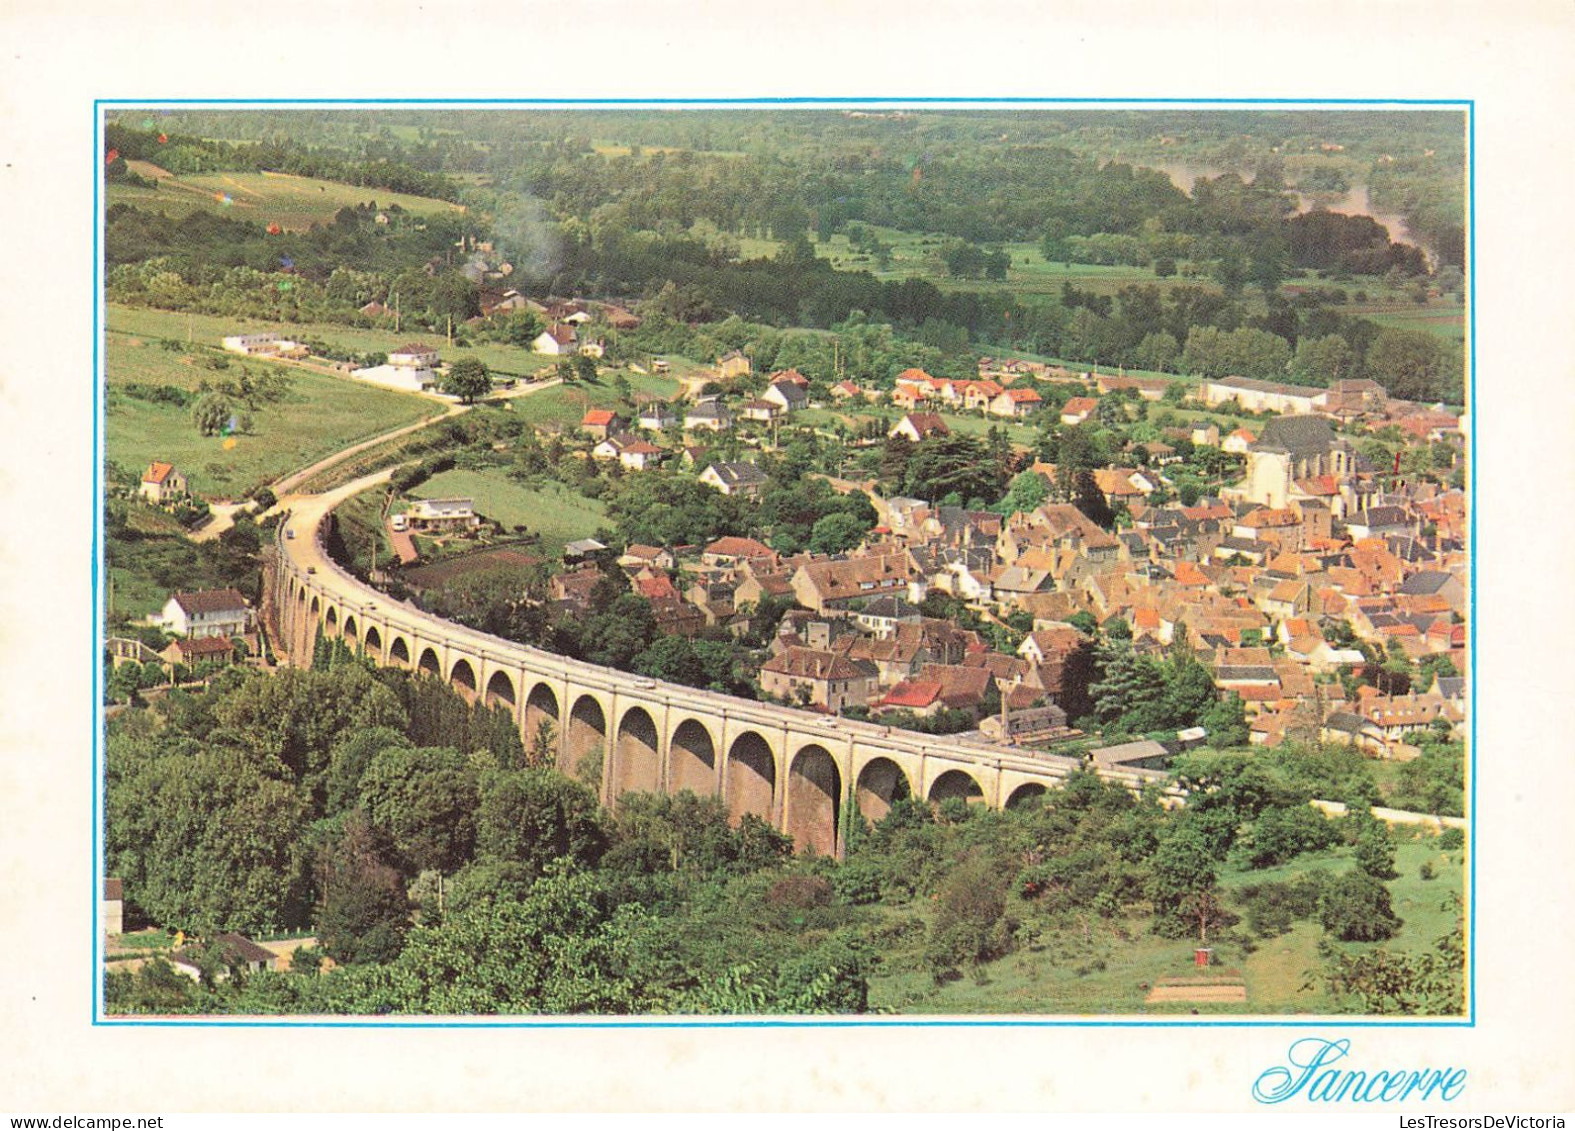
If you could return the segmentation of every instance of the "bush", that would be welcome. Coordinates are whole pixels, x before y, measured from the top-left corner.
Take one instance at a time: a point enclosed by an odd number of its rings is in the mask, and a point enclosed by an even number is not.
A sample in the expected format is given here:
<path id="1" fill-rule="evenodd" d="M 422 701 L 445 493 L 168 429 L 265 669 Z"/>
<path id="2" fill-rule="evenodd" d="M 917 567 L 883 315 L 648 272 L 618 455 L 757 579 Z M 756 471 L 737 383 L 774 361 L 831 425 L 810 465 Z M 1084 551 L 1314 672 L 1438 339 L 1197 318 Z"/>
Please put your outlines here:
<path id="1" fill-rule="evenodd" d="M 982 859 L 975 859 L 959 867 L 950 875 L 937 895 L 938 908 L 926 950 L 926 962 L 937 982 L 951 979 L 962 965 L 979 965 L 1009 951 L 1016 924 L 1006 916 L 1006 896 L 1001 871 Z"/>
<path id="2" fill-rule="evenodd" d="M 1354 850 L 1354 855 L 1358 868 L 1380 880 L 1394 879 L 1397 874 L 1394 867 L 1395 857 L 1395 842 L 1387 827 L 1376 820 L 1370 820 L 1363 825 L 1358 834 Z"/>
<path id="3" fill-rule="evenodd" d="M 1438 847 L 1445 851 L 1455 851 L 1463 848 L 1465 841 L 1463 830 L 1454 827 L 1443 830 L 1438 839 Z"/>
<path id="4" fill-rule="evenodd" d="M 866 858 L 855 858 L 837 869 L 831 879 L 833 890 L 842 902 L 852 905 L 865 905 L 879 902 L 882 894 L 883 871 L 877 862 Z"/>
<path id="5" fill-rule="evenodd" d="M 775 882 L 766 893 L 766 903 L 772 907 L 806 910 L 827 906 L 831 903 L 832 885 L 823 877 L 811 875 L 789 875 Z"/>
<path id="6" fill-rule="evenodd" d="M 1238 894 L 1244 908 L 1248 928 L 1261 937 L 1272 937 L 1286 933 L 1295 921 L 1309 918 L 1318 913 L 1328 881 L 1327 873 L 1319 871 L 1284 882 L 1268 882 L 1243 887 Z"/>
<path id="7" fill-rule="evenodd" d="M 1236 846 L 1236 856 L 1246 867 L 1257 869 L 1270 867 L 1287 862 L 1304 853 L 1317 851 L 1333 846 L 1339 839 L 1339 833 L 1332 823 L 1319 812 L 1307 804 L 1265 809 Z"/>
<path id="8" fill-rule="evenodd" d="M 1364 871 L 1355 871 L 1339 877 L 1328 886 L 1321 901 L 1321 919 L 1324 929 L 1342 941 L 1377 941 L 1393 937 L 1403 922 L 1394 914 L 1388 889 L 1381 881 Z"/>

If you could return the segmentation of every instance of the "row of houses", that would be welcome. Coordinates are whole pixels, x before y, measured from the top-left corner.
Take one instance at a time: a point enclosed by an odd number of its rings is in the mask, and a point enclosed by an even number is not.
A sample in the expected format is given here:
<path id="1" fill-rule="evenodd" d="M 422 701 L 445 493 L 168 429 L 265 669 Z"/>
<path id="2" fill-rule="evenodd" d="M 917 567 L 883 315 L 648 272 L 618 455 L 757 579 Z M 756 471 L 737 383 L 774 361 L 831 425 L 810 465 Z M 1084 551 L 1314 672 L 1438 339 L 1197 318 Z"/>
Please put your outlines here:
<path id="1" fill-rule="evenodd" d="M 1019 419 L 1031 415 L 1043 406 L 1044 399 L 1036 390 L 1026 387 L 1007 387 L 990 378 L 957 379 L 932 376 L 921 369 L 907 369 L 897 376 L 892 397 L 893 403 L 905 409 L 914 410 L 926 405 L 937 405 L 968 411 L 978 411 L 1008 419 Z"/>

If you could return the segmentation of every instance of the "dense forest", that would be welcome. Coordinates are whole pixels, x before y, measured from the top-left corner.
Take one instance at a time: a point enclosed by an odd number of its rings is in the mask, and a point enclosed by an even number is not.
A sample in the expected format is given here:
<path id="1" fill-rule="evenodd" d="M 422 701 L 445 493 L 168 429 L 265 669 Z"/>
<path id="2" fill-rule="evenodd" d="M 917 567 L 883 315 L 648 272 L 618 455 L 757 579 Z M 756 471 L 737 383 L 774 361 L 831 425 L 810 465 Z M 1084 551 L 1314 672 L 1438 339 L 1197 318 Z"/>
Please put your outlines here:
<path id="1" fill-rule="evenodd" d="M 192 932 L 315 930 L 316 945 L 297 952 L 290 971 L 220 980 L 217 950 L 197 983 L 175 973 L 156 954 L 135 973 L 109 972 L 105 988 L 111 1013 L 859 1013 L 872 1009 L 872 985 L 911 973 L 938 988 L 1010 955 L 1059 954 L 1071 979 L 1087 975 L 1091 941 L 1206 938 L 1241 955 L 1307 920 L 1328 938 L 1318 1002 L 1339 1010 L 1458 1012 L 1458 966 L 1438 951 L 1369 949 L 1401 928 L 1385 884 L 1395 878 L 1396 836 L 1366 813 L 1376 794 L 1367 764 L 1356 753 L 1285 748 L 1258 756 L 1194 755 L 1176 765 L 1194 800 L 1179 813 L 1087 774 L 1021 808 L 995 813 L 956 799 L 932 806 L 901 799 L 876 823 L 844 811 L 847 860 L 792 856 L 790 841 L 753 817 L 732 825 L 716 798 L 626 794 L 610 812 L 597 805 L 594 768 L 585 783 L 550 770 L 550 744 L 523 745 L 508 715 L 468 704 L 444 684 L 392 669 L 372 669 L 326 640 L 312 670 L 220 675 L 205 691 L 175 691 L 111 724 L 106 769 L 109 868 L 139 895 L 129 914 Z M 1299 876 L 1221 888 L 1224 871 L 1255 873 L 1305 859 Z M 1354 815 L 1331 822 L 1306 805 L 1312 795 L 1336 795 L 1352 803 Z M 1048 986 L 1038 1008 L 1055 1008 Z"/>

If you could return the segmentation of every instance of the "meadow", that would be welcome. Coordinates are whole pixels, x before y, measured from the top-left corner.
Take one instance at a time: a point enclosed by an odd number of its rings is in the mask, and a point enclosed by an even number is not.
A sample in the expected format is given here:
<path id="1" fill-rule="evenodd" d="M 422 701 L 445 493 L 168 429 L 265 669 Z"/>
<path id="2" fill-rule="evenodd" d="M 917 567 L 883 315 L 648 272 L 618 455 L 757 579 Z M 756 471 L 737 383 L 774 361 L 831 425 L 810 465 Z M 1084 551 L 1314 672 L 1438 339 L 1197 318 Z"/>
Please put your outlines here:
<path id="1" fill-rule="evenodd" d="M 204 380 L 213 384 L 239 376 L 238 358 L 225 369 L 209 369 L 208 360 L 224 358 L 219 351 L 200 348 L 176 352 L 150 340 L 112 330 L 104 340 L 104 368 L 108 384 L 105 427 L 107 459 L 131 477 L 139 475 L 153 459 L 172 462 L 187 475 L 192 493 L 215 499 L 236 498 L 355 442 L 435 414 L 440 408 L 430 400 L 381 389 L 297 367 L 249 359 L 243 362 L 252 372 L 277 372 L 288 382 L 288 390 L 279 401 L 259 403 L 251 412 L 255 424 L 249 433 L 229 436 L 203 436 L 193 423 L 189 407 L 135 397 L 126 392 L 126 385 L 164 386 L 195 393 Z"/>
<path id="2" fill-rule="evenodd" d="M 196 211 L 209 211 L 255 222 L 276 223 L 286 230 L 305 231 L 315 224 L 330 224 L 341 209 L 374 202 L 381 206 L 396 205 L 409 212 L 421 215 L 464 212 L 464 207 L 440 200 L 314 178 L 267 172 L 231 172 L 175 176 L 147 161 L 128 161 L 129 169 L 145 179 L 158 181 L 157 189 L 112 182 L 107 188 L 106 205 L 121 203 L 179 218 Z"/>
<path id="3" fill-rule="evenodd" d="M 605 508 L 601 502 L 584 497 L 552 481 L 538 486 L 527 486 L 512 479 L 500 468 L 476 471 L 455 469 L 435 475 L 409 492 L 416 498 L 470 497 L 478 514 L 503 524 L 506 528 L 525 527 L 528 533 L 539 536 L 542 555 L 551 559 L 560 556 L 565 543 L 594 535 L 603 523 Z"/>
<path id="4" fill-rule="evenodd" d="M 107 328 L 143 337 L 167 339 L 218 348 L 224 337 L 240 333 L 277 332 L 292 338 L 319 341 L 345 351 L 389 353 L 416 339 L 436 348 L 443 362 L 464 355 L 477 356 L 495 375 L 528 377 L 555 364 L 556 359 L 517 346 L 484 342 L 467 346 L 448 345 L 440 337 L 406 329 L 401 331 L 353 327 L 335 323 L 284 323 L 255 319 L 199 314 L 111 304 L 107 305 Z"/>
<path id="5" fill-rule="evenodd" d="M 615 373 L 606 373 L 595 383 L 575 382 L 544 389 L 527 396 L 504 401 L 504 410 L 513 412 L 517 418 L 538 427 L 557 425 L 570 429 L 576 428 L 589 409 L 617 409 L 627 417 L 628 411 L 614 386 Z M 680 388 L 680 382 L 665 375 L 623 373 L 633 396 L 671 400 Z"/>

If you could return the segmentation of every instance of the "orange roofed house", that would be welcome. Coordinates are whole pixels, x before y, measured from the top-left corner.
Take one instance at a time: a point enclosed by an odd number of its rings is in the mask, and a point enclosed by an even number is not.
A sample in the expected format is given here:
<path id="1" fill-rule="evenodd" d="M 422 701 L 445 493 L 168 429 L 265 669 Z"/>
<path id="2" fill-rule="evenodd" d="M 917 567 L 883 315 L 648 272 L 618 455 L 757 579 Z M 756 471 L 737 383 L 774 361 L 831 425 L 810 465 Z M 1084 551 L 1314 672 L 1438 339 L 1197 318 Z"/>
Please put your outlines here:
<path id="1" fill-rule="evenodd" d="M 144 473 L 139 489 L 139 495 L 155 504 L 162 504 L 175 498 L 184 497 L 188 493 L 186 477 L 170 463 L 153 461 Z"/>
<path id="2" fill-rule="evenodd" d="M 612 410 L 600 409 L 586 410 L 580 426 L 581 430 L 599 440 L 605 440 L 621 422 L 618 416 Z"/>

